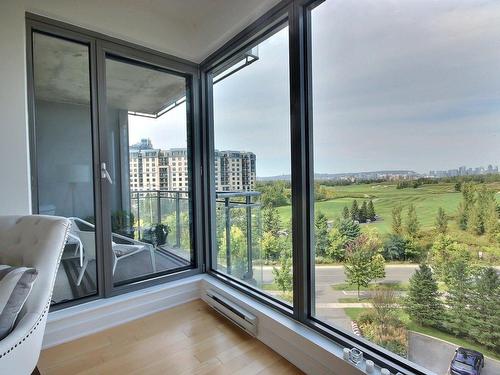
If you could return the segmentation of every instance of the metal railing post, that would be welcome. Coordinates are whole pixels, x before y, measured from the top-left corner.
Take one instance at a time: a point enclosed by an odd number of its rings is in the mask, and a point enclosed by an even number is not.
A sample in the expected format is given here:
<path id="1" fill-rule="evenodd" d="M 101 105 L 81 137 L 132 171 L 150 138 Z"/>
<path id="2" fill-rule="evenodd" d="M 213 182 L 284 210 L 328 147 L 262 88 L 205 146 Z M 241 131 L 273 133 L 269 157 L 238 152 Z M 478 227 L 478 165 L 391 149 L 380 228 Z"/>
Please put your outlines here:
<path id="1" fill-rule="evenodd" d="M 160 224 L 161 222 L 161 210 L 160 191 L 156 191 L 157 197 L 157 223 Z"/>
<path id="2" fill-rule="evenodd" d="M 253 280 L 253 265 L 252 261 L 253 257 L 252 250 L 253 250 L 252 241 L 252 219 L 251 196 L 247 194 L 245 198 L 246 208 L 247 242 L 247 272 L 245 276 L 245 280 Z"/>
<path id="3" fill-rule="evenodd" d="M 226 225 L 226 272 L 231 275 L 231 241 L 230 237 L 231 233 L 231 225 L 230 212 L 229 199 L 227 196 L 224 200 L 225 207 Z"/>
<path id="4" fill-rule="evenodd" d="M 136 193 L 137 205 L 137 220 L 138 236 L 139 240 L 141 237 L 141 230 L 140 213 L 140 193 L 138 192 Z"/>
<path id="5" fill-rule="evenodd" d="M 176 247 L 180 248 L 181 242 L 181 229 L 180 210 L 180 193 L 178 190 L 176 193 Z"/>

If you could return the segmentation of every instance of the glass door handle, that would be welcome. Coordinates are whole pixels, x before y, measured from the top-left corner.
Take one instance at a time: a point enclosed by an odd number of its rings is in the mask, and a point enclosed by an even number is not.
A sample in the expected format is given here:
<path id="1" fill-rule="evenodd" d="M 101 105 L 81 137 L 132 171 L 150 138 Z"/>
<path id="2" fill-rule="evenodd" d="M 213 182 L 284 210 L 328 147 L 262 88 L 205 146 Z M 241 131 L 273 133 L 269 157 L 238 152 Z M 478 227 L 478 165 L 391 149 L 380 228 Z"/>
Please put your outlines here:
<path id="1" fill-rule="evenodd" d="M 113 180 L 112 180 L 110 175 L 108 171 L 107 172 L 106 164 L 107 163 L 103 162 L 101 164 L 101 178 L 103 179 L 107 179 L 110 184 L 113 184 Z"/>

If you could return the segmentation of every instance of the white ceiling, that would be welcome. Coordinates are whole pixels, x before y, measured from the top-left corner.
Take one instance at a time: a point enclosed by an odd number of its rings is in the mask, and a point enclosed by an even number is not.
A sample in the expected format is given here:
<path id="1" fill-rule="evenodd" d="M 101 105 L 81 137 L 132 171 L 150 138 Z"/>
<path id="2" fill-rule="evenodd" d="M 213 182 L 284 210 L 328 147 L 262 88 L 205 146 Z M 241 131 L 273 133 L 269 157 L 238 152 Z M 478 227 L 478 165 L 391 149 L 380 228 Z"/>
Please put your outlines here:
<path id="1" fill-rule="evenodd" d="M 27 10 L 33 12 L 136 43 L 198 63 L 202 61 L 247 26 L 277 4 L 281 0 L 105 0 L 25 0 Z"/>

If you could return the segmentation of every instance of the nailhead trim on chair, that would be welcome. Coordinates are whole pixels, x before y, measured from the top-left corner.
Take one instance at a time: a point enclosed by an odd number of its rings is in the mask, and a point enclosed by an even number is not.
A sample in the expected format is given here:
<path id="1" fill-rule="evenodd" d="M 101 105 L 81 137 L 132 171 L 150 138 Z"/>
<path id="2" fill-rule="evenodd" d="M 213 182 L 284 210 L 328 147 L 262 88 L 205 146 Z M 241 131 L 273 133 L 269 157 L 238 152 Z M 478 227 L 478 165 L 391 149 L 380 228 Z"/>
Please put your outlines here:
<path id="1" fill-rule="evenodd" d="M 22 340 L 21 340 L 5 352 L 0 355 L 0 359 L 2 358 L 7 354 L 8 354 L 23 343 L 37 328 L 42 320 L 45 316 L 49 310 L 53 292 L 53 287 L 55 283 L 57 272 L 56 272 L 53 279 L 52 282 L 52 289 L 47 303 L 42 313 L 39 317 L 37 321 L 32 327 L 27 335 L 24 336 Z M 69 232 L 69 224 L 66 228 L 63 244 L 60 253 L 56 267 L 56 271 L 59 267 L 67 240 Z M 37 224 L 39 223 L 39 220 L 34 223 Z M 15 223 L 17 223 L 22 219 L 20 219 Z"/>

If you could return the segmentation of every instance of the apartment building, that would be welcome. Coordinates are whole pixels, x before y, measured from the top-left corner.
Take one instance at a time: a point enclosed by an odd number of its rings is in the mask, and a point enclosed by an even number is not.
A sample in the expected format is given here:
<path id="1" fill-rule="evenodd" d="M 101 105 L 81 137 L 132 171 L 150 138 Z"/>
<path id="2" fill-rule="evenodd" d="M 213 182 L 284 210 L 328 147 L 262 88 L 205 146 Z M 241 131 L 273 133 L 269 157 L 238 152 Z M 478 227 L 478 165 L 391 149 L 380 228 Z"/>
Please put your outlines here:
<path id="1" fill-rule="evenodd" d="M 166 150 L 154 148 L 150 139 L 143 139 L 138 143 L 130 146 L 130 187 L 132 191 L 154 190 L 188 190 L 189 177 L 188 170 L 188 152 L 186 148 L 177 148 Z M 254 189 L 256 178 L 256 158 L 254 153 L 243 151 L 221 151 L 215 150 L 215 178 L 217 191 L 250 191 Z"/>

